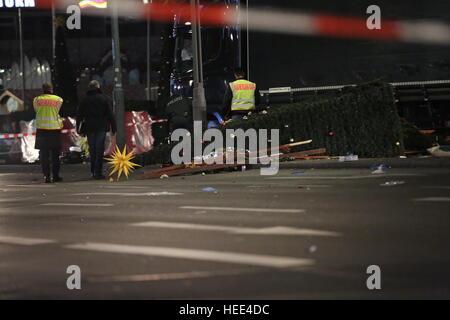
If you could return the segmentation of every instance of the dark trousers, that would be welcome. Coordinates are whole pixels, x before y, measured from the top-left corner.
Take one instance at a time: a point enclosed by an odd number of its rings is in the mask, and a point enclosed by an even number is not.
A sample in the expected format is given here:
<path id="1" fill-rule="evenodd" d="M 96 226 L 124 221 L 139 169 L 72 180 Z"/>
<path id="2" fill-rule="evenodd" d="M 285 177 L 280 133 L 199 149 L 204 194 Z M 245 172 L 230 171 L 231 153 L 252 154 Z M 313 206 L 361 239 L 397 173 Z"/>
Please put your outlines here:
<path id="1" fill-rule="evenodd" d="M 60 148 L 44 148 L 39 150 L 39 155 L 43 173 L 45 177 L 50 177 L 50 161 L 52 165 L 52 170 L 53 178 L 57 178 L 59 177 L 60 165 L 59 154 L 60 156 Z"/>
<path id="2" fill-rule="evenodd" d="M 103 175 L 103 161 L 105 148 L 105 144 L 106 132 L 104 131 L 98 131 L 92 132 L 87 134 L 88 142 L 89 146 L 89 150 L 91 165 L 91 172 L 94 177 L 99 177 Z"/>

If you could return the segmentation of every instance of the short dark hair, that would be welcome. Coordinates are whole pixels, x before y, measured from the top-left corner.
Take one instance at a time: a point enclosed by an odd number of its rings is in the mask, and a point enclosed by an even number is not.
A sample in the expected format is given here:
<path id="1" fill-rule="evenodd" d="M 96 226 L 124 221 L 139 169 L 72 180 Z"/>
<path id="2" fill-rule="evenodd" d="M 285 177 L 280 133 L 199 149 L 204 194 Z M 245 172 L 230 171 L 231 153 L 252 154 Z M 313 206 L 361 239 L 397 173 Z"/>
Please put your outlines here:
<path id="1" fill-rule="evenodd" d="M 241 68 L 237 68 L 235 69 L 234 70 L 234 75 L 238 78 L 245 78 L 246 75 L 245 74 L 244 70 Z"/>
<path id="2" fill-rule="evenodd" d="M 52 84 L 47 82 L 42 85 L 42 89 L 44 93 L 49 94 L 53 93 L 53 88 Z"/>

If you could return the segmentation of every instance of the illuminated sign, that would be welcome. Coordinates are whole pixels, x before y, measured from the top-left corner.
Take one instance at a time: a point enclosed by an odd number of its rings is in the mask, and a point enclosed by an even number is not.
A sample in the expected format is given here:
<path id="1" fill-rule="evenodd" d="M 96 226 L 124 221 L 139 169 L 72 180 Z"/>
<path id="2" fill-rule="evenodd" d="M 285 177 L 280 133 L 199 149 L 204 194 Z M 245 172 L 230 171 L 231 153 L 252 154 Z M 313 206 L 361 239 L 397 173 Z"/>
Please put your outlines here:
<path id="1" fill-rule="evenodd" d="M 0 8 L 14 8 L 31 7 L 35 7 L 35 0 L 0 0 Z"/>
<path id="2" fill-rule="evenodd" d="M 80 1 L 79 4 L 80 8 L 94 7 L 99 8 L 107 8 L 107 1 L 105 0 L 82 0 L 84 1 Z"/>

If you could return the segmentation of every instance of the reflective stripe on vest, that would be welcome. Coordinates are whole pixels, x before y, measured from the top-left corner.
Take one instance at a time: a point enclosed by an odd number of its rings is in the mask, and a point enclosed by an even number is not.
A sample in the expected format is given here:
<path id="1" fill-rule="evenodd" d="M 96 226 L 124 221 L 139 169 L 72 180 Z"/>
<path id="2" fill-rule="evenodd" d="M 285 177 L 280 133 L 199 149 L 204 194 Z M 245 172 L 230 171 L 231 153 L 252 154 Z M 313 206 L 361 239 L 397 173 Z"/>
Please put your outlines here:
<path id="1" fill-rule="evenodd" d="M 46 130 L 58 130 L 63 128 L 62 121 L 59 116 L 59 112 L 63 102 L 63 99 L 55 95 L 46 94 L 36 97 L 34 100 L 33 105 L 36 112 L 36 128 Z"/>
<path id="2" fill-rule="evenodd" d="M 231 109 L 233 111 L 246 111 L 255 109 L 255 96 L 256 84 L 246 80 L 238 80 L 229 84 L 233 94 Z"/>

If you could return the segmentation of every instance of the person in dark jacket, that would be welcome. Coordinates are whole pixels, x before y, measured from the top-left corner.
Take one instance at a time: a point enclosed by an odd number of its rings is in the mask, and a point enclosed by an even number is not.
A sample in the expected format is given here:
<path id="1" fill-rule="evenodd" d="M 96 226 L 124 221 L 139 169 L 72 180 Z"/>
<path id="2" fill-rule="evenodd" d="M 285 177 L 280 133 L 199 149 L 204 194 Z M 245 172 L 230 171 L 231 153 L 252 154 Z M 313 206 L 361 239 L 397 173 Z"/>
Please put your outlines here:
<path id="1" fill-rule="evenodd" d="M 105 146 L 105 141 L 107 132 L 112 131 L 112 134 L 115 134 L 117 130 L 117 126 L 114 115 L 112 111 L 110 99 L 101 92 L 100 85 L 98 81 L 93 80 L 89 83 L 86 97 L 84 98 L 79 107 L 77 115 L 77 127 L 79 134 L 87 135 L 91 162 L 91 169 L 92 177 L 97 180 L 104 179 L 103 170 L 103 161 Z"/>

